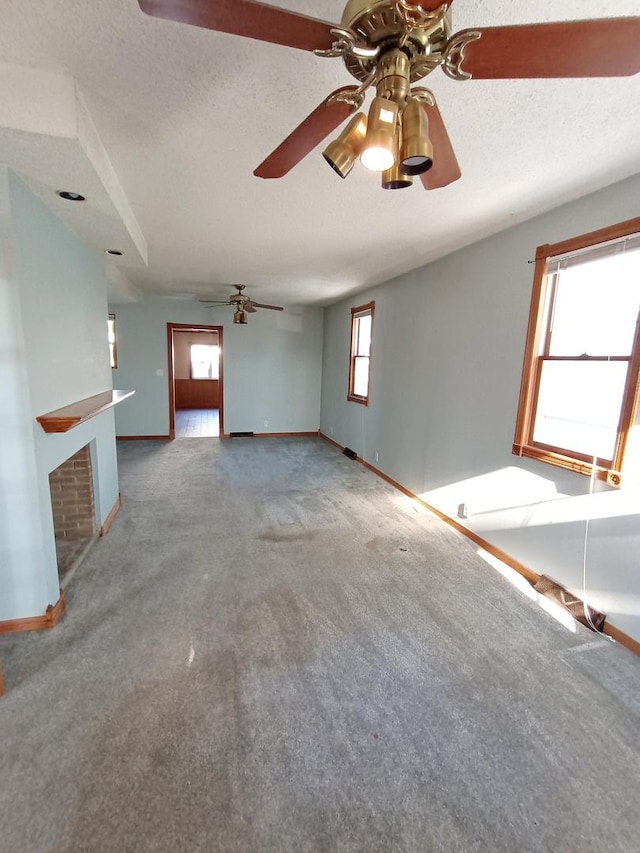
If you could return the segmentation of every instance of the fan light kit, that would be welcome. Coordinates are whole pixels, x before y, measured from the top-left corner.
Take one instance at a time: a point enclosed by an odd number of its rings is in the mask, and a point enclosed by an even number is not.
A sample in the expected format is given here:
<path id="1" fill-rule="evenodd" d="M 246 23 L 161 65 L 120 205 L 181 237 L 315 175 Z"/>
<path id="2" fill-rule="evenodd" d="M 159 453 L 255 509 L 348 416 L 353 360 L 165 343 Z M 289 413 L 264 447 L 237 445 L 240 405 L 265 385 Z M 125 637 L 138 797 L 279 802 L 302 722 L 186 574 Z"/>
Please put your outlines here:
<path id="1" fill-rule="evenodd" d="M 453 33 L 451 18 L 452 1 L 430 0 L 348 0 L 339 25 L 251 0 L 137 0 L 142 10 L 152 16 L 308 51 L 323 57 L 342 58 L 347 70 L 360 84 L 343 87 L 330 94 L 253 172 L 260 178 L 281 178 L 351 116 L 349 123 L 336 139 L 327 146 L 322 155 L 336 173 L 345 179 L 358 157 L 365 168 L 382 173 L 383 189 L 407 188 L 418 175 L 425 189 L 443 188 L 461 177 L 460 169 L 432 91 L 414 84 L 439 67 L 453 80 L 525 78 L 573 78 L 629 76 L 640 71 L 640 17 L 612 18 L 472 29 Z M 369 87 L 376 89 L 367 117 L 360 111 Z"/>
<path id="2" fill-rule="evenodd" d="M 283 307 L 256 302 L 244 294 L 245 285 L 234 285 L 237 292 L 229 296 L 227 301 L 201 299 L 200 301 L 207 304 L 207 307 L 217 307 L 223 305 L 230 305 L 235 307 L 233 318 L 233 324 L 247 324 L 246 313 L 255 313 L 257 309 L 266 309 L 270 310 L 283 311 Z"/>

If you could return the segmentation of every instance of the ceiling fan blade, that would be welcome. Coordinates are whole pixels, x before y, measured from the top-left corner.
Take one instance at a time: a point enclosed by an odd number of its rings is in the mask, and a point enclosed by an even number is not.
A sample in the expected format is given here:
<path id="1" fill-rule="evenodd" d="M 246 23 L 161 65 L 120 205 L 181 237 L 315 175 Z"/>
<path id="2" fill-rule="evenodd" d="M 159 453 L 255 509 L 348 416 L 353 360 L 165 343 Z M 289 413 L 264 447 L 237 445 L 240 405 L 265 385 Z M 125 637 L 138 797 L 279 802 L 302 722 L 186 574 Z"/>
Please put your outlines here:
<path id="1" fill-rule="evenodd" d="M 356 87 L 344 87 L 329 95 L 254 171 L 253 175 L 266 179 L 283 177 L 346 119 L 355 109 L 352 105 L 342 101 L 328 101 L 333 96 L 340 92 L 355 91 Z"/>
<path id="2" fill-rule="evenodd" d="M 481 39 L 469 42 L 464 49 L 461 70 L 476 79 L 594 77 L 629 76 L 640 71 L 640 17 L 575 21 L 480 29 Z"/>
<path id="3" fill-rule="evenodd" d="M 256 313 L 256 308 L 254 307 L 254 303 L 250 300 L 248 300 L 248 301 L 244 303 L 243 310 L 247 312 L 248 313 Z"/>
<path id="4" fill-rule="evenodd" d="M 251 0 L 138 0 L 141 10 L 151 16 L 227 33 L 310 51 L 331 48 L 336 39 L 330 30 L 337 25 L 325 21 Z"/>
<path id="5" fill-rule="evenodd" d="M 283 311 L 284 309 L 283 307 L 260 303 L 253 301 L 250 304 L 256 308 L 260 308 L 272 310 Z"/>
<path id="6" fill-rule="evenodd" d="M 226 305 L 233 304 L 228 301 L 209 300 L 203 299 L 199 299 L 199 302 L 204 303 L 210 305 Z"/>
<path id="7" fill-rule="evenodd" d="M 435 103 L 431 105 L 423 102 L 423 108 L 428 116 L 429 126 L 429 135 L 434 149 L 433 158 L 433 166 L 421 175 L 421 179 L 426 190 L 442 188 L 457 180 L 461 177 L 461 172 L 448 134 L 438 107 Z"/>

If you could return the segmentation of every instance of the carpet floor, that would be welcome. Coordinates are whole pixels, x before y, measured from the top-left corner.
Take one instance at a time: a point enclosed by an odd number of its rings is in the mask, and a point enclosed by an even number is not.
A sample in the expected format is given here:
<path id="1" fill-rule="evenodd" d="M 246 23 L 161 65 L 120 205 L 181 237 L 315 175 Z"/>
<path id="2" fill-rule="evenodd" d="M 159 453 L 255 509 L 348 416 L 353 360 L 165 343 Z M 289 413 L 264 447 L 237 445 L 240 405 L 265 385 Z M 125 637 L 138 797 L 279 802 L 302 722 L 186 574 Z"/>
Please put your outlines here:
<path id="1" fill-rule="evenodd" d="M 640 849 L 640 660 L 622 648 L 581 628 L 571 634 L 479 557 L 473 544 L 320 439 L 248 439 L 208 442 L 186 439 L 174 442 L 127 442 L 119 446 L 122 507 L 108 535 L 94 545 L 67 588 L 68 609 L 54 631 L 0 637 L 6 694 L 0 701 L 0 850 L 9 853 L 207 851 L 238 853 L 409 853 L 488 851 L 492 853 L 570 853 L 588 850 L 627 853 Z"/>

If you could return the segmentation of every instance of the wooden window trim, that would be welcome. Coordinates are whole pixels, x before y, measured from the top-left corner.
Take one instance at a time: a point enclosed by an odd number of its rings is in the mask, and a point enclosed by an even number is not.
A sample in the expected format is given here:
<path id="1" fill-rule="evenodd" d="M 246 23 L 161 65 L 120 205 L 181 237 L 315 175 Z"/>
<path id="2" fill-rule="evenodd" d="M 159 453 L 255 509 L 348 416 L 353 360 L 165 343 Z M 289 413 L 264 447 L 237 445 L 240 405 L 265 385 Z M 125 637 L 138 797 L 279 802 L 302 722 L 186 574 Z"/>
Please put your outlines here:
<path id="1" fill-rule="evenodd" d="M 514 455 L 531 458 L 583 474 L 591 476 L 594 467 L 592 458 L 578 453 L 568 454 L 565 449 L 542 444 L 532 440 L 542 361 L 539 355 L 542 334 L 546 332 L 545 315 L 547 289 L 555 286 L 555 276 L 550 282 L 547 276 L 548 259 L 628 236 L 640 232 L 640 216 L 614 225 L 554 244 L 543 244 L 536 249 L 534 277 L 513 448 Z M 629 362 L 614 454 L 612 460 L 596 459 L 595 476 L 613 486 L 621 485 L 623 461 L 629 432 L 633 426 L 640 395 L 640 317 L 636 325 L 632 351 L 630 358 L 611 357 L 611 361 L 623 360 Z M 546 360 L 562 360 L 557 357 L 548 357 L 548 344 L 545 349 Z"/>
<path id="2" fill-rule="evenodd" d="M 351 308 L 350 352 L 349 357 L 348 390 L 347 401 L 354 402 L 367 406 L 369 405 L 370 391 L 372 347 L 373 329 L 375 306 L 375 300 L 369 303 Z M 355 332 L 355 319 L 359 316 L 366 316 L 371 315 L 371 341 L 369 351 L 369 357 L 367 391 L 367 396 L 358 395 L 353 392 L 355 373 L 356 356 L 354 354 Z"/>

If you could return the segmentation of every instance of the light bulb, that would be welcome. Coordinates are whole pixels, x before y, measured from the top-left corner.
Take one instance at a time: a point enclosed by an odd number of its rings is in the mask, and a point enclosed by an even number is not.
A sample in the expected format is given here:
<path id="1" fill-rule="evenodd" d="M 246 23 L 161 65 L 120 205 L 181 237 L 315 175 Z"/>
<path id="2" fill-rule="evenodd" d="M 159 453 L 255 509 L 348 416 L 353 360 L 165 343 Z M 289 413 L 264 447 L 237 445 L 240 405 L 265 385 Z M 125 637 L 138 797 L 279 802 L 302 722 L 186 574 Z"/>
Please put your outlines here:
<path id="1" fill-rule="evenodd" d="M 381 172 L 390 169 L 396 162 L 397 154 L 395 140 L 395 132 L 398 110 L 396 103 L 380 97 L 375 97 L 370 108 L 368 119 L 367 133 L 360 157 L 362 165 L 369 170 Z"/>
<path id="2" fill-rule="evenodd" d="M 386 148 L 379 146 L 365 148 L 361 155 L 361 162 L 364 167 L 372 171 L 386 171 L 392 168 L 395 162 L 395 158 L 393 152 Z"/>

